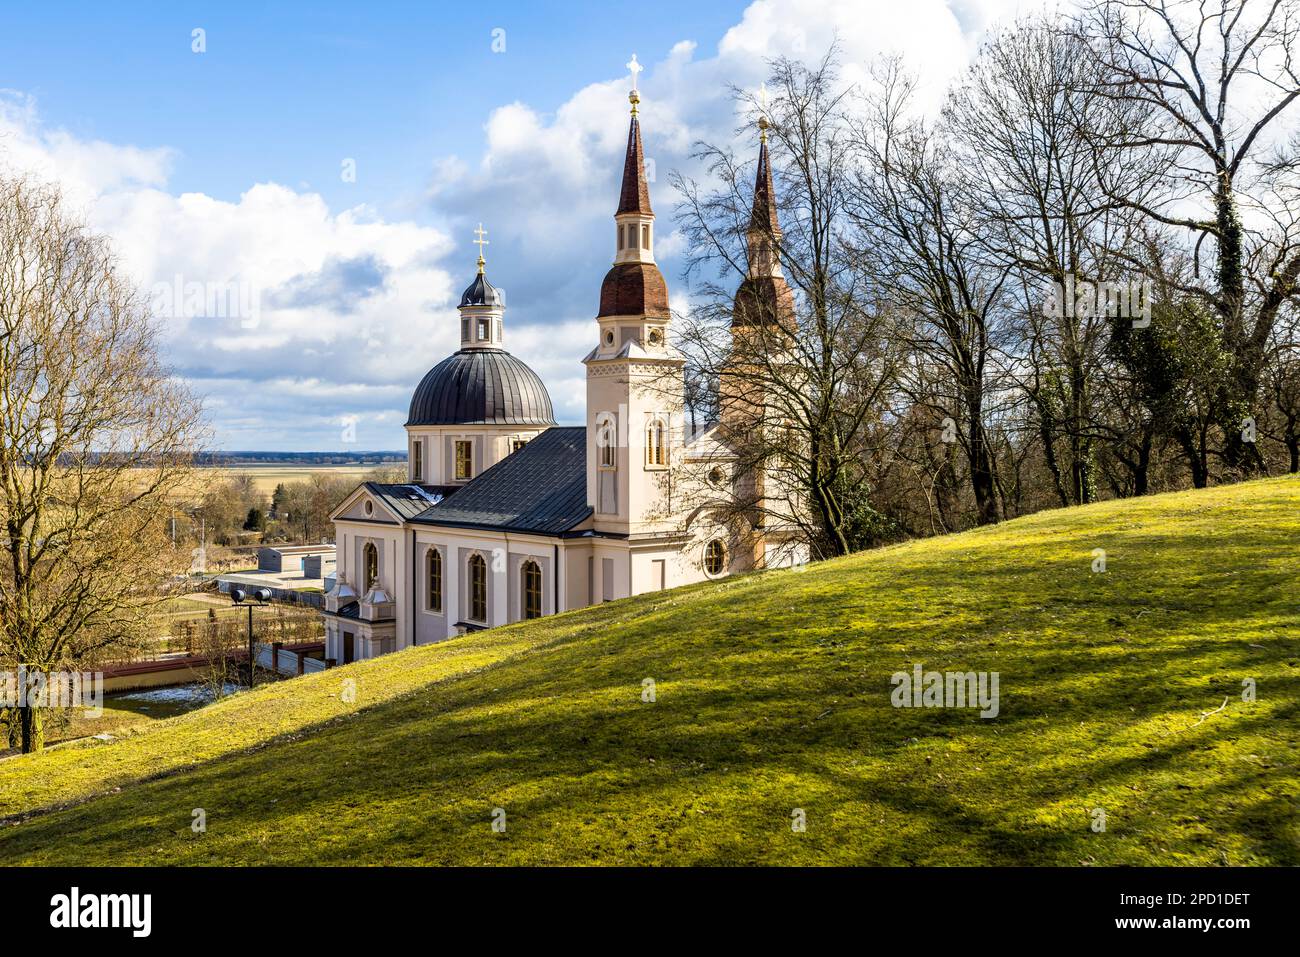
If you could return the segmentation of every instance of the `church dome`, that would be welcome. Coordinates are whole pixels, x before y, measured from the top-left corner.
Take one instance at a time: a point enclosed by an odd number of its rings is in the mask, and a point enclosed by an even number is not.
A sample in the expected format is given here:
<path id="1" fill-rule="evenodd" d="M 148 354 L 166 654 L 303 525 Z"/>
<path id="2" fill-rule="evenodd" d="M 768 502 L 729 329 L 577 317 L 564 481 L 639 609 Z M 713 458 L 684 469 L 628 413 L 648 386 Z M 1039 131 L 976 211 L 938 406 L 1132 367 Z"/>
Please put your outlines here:
<path id="1" fill-rule="evenodd" d="M 770 276 L 752 276 L 744 279 L 738 289 L 733 302 L 732 327 L 755 327 L 770 324 L 781 324 L 788 330 L 794 322 L 794 302 L 792 290 L 783 278 Z"/>
<path id="2" fill-rule="evenodd" d="M 624 315 L 666 318 L 670 317 L 667 288 L 661 273 L 654 263 L 637 262 L 615 264 L 608 272 L 602 284 L 598 317 Z"/>
<path id="3" fill-rule="evenodd" d="M 428 372 L 418 386 L 411 401 L 407 426 L 478 424 L 534 426 L 550 426 L 555 425 L 551 400 L 542 381 L 530 367 L 504 350 L 487 348 L 461 350 L 445 359 Z"/>
<path id="4" fill-rule="evenodd" d="M 459 303 L 459 307 L 474 306 L 488 306 L 500 308 L 505 308 L 505 293 L 503 289 L 499 289 L 487 281 L 481 270 L 470 286 L 466 288 Z"/>

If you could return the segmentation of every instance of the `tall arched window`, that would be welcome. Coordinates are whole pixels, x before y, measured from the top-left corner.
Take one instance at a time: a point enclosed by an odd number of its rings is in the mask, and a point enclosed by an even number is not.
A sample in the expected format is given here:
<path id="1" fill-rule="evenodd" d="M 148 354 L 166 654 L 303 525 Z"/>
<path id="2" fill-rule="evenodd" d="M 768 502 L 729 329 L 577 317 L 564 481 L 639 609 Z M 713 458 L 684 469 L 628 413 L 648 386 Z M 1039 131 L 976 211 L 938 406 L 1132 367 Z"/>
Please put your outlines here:
<path id="1" fill-rule="evenodd" d="M 485 559 L 480 554 L 473 554 L 469 560 L 469 589 L 470 619 L 482 622 L 487 622 L 487 571 Z"/>
<path id="2" fill-rule="evenodd" d="M 711 576 L 721 575 L 725 569 L 726 559 L 725 547 L 721 540 L 715 539 L 708 542 L 705 551 L 705 570 Z"/>
<path id="3" fill-rule="evenodd" d="M 536 561 L 528 560 L 523 563 L 521 570 L 521 586 L 523 618 L 528 619 L 540 618 L 543 614 L 542 607 L 542 572 Z"/>
<path id="4" fill-rule="evenodd" d="M 441 613 L 443 609 L 443 561 L 441 553 L 437 548 L 430 548 L 427 553 L 426 562 L 427 605 L 429 611 L 436 613 Z"/>
<path id="5" fill-rule="evenodd" d="M 378 576 L 378 552 L 374 543 L 368 543 L 363 547 L 364 588 L 367 592 L 375 582 Z"/>
<path id="6" fill-rule="evenodd" d="M 646 432 L 646 465 L 651 466 L 663 466 L 667 465 L 666 440 L 666 429 L 662 419 L 655 417 L 648 422 Z"/>
<path id="7" fill-rule="evenodd" d="M 606 412 L 598 419 L 597 428 L 598 461 L 600 466 L 604 468 L 614 468 L 616 464 L 616 442 L 613 418 Z"/>

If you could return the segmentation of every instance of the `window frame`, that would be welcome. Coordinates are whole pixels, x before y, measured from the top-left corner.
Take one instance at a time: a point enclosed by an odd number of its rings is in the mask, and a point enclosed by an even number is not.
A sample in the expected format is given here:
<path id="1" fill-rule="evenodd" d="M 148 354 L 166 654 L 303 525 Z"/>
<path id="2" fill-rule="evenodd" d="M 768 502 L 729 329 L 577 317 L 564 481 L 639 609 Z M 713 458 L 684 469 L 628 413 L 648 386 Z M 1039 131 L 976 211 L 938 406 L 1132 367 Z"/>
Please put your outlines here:
<path id="1" fill-rule="evenodd" d="M 544 601 L 543 574 L 540 564 L 532 559 L 527 559 L 520 565 L 520 612 L 522 620 L 532 620 L 544 616 Z"/>
<path id="2" fill-rule="evenodd" d="M 611 471 L 617 469 L 616 423 L 612 414 L 605 413 L 597 418 L 597 455 L 598 467 L 603 470 Z"/>
<path id="3" fill-rule="evenodd" d="M 727 565 L 727 549 L 725 544 L 721 539 L 715 538 L 710 540 L 705 544 L 703 566 L 706 575 L 711 578 L 721 577 L 725 572 Z M 717 571 L 712 568 L 712 557 L 716 546 L 717 553 Z"/>
<path id="4" fill-rule="evenodd" d="M 473 440 L 455 439 L 453 443 L 453 480 L 458 481 L 470 481 L 473 476 Z M 462 460 L 462 450 L 465 454 Z M 462 474 L 462 464 L 465 466 Z"/>
<path id="5" fill-rule="evenodd" d="M 468 569 L 468 581 L 469 601 L 468 616 L 469 620 L 486 625 L 488 606 L 487 583 L 487 564 L 482 555 L 476 552 L 470 556 L 467 563 Z"/>
<path id="6" fill-rule="evenodd" d="M 662 416 L 653 415 L 647 420 L 645 436 L 646 440 L 645 465 L 646 469 L 660 469 L 668 467 L 667 434 L 667 428 Z"/>
<path id="7" fill-rule="evenodd" d="M 378 549 L 374 542 L 366 542 L 363 547 L 362 558 L 364 587 L 363 593 L 368 592 L 378 580 L 379 574 L 379 562 Z"/>
<path id="8" fill-rule="evenodd" d="M 423 480 L 424 474 L 423 449 L 424 443 L 422 439 L 414 439 L 412 446 L 412 479 L 418 482 Z"/>
<path id="9" fill-rule="evenodd" d="M 430 547 L 426 553 L 426 610 L 431 613 L 442 614 L 444 610 L 443 592 L 444 588 L 444 574 L 442 551 L 436 547 Z"/>

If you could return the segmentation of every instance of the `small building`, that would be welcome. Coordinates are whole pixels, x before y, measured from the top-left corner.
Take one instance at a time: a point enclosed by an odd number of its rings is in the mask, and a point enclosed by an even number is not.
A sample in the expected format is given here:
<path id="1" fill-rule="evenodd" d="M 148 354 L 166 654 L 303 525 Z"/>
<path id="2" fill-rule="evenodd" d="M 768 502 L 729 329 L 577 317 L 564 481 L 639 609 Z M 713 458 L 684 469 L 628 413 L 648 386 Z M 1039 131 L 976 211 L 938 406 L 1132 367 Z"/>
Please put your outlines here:
<path id="1" fill-rule="evenodd" d="M 287 546 L 263 546 L 258 551 L 258 570 L 280 574 L 301 574 L 305 577 L 316 578 L 321 577 L 319 563 L 327 563 L 331 565 L 335 562 L 336 547 L 332 545 Z M 305 562 L 310 559 L 317 559 L 317 574 L 306 574 Z"/>
<path id="2" fill-rule="evenodd" d="M 336 565 L 336 558 L 333 552 L 327 554 L 310 554 L 302 560 L 303 578 L 316 579 L 323 579 L 328 575 L 332 575 Z"/>

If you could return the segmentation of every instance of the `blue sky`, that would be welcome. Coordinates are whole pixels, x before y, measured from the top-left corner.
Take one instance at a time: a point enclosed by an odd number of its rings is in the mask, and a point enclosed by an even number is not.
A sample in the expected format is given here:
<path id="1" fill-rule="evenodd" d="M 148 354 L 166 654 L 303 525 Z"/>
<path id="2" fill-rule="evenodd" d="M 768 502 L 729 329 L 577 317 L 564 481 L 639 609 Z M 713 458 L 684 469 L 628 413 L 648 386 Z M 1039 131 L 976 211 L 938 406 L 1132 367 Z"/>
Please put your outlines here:
<path id="1" fill-rule="evenodd" d="M 61 183 L 72 206 L 117 243 L 125 267 L 161 308 L 170 363 L 207 401 L 217 448 L 302 450 L 402 448 L 406 404 L 421 374 L 455 348 L 455 297 L 473 276 L 472 227 L 481 219 L 489 231 L 489 277 L 510 291 L 506 343 L 545 378 L 562 422 L 583 420 L 583 356 L 592 343 L 598 285 L 612 255 L 612 215 L 627 121 L 625 63 L 634 51 L 647 69 L 641 76 L 647 154 L 655 161 L 660 262 L 679 308 L 687 305 L 666 171 L 688 168 L 691 144 L 702 139 L 729 144 L 742 156 L 755 145 L 737 131 L 726 85 L 757 86 L 770 55 L 817 56 L 838 35 L 852 74 L 879 52 L 901 52 L 936 91 L 965 63 L 989 22 L 1013 9 L 1015 0 L 820 0 L 758 0 L 752 3 L 663 0 L 654 4 L 559 2 L 479 5 L 430 3 L 7 4 L 0 14 L 0 167 L 27 168 Z M 247 291 L 257 304 L 253 319 L 184 308 L 163 293 L 194 283 Z M 203 29 L 206 51 L 192 52 L 194 29 Z M 355 182 L 341 175 L 348 160 L 355 164 Z"/>

